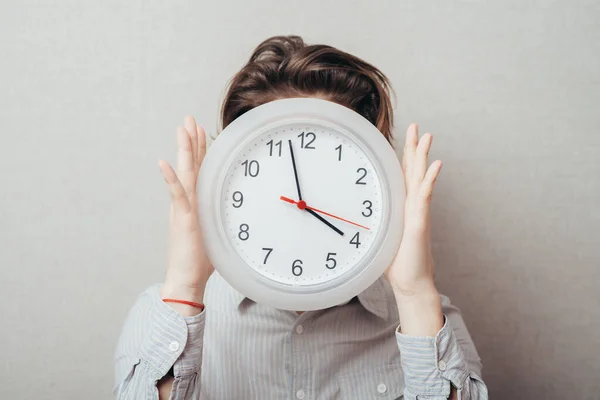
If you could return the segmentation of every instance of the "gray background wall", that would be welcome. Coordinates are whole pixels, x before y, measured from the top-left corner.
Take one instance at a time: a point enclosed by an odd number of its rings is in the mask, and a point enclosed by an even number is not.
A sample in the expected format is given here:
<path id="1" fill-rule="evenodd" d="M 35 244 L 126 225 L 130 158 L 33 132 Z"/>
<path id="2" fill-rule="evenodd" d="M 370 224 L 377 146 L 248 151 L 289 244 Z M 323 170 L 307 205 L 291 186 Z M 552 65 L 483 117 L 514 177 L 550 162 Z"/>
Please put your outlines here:
<path id="1" fill-rule="evenodd" d="M 0 7 L 0 399 L 110 399 L 113 349 L 124 317 L 135 296 L 149 284 L 162 280 L 166 254 L 168 196 L 157 166 L 158 158 L 175 159 L 175 126 L 191 113 L 214 134 L 224 84 L 262 39 L 275 34 L 297 33 L 309 41 L 332 44 L 372 62 L 389 75 L 397 92 L 397 132 L 413 120 L 435 135 L 433 155 L 446 162 L 434 198 L 433 240 L 440 288 L 460 306 L 485 365 L 485 378 L 494 399 L 600 399 L 600 163 L 597 156 L 600 149 L 600 3 L 596 1 L 325 1 L 99 1 L 1 1 Z"/>

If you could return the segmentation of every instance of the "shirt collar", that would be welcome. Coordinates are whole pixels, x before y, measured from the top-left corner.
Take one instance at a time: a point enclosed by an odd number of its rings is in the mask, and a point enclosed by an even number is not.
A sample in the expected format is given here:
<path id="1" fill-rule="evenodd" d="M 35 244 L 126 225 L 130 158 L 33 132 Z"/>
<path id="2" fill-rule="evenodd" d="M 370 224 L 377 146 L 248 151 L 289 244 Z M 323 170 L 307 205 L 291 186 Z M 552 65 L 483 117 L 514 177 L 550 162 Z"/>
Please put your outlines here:
<path id="1" fill-rule="evenodd" d="M 390 303 L 393 303 L 393 292 L 387 280 L 382 276 L 357 296 L 360 303 L 367 311 L 382 319 L 387 321 L 390 316 Z M 232 288 L 231 287 L 235 301 L 235 303 L 239 308 L 243 304 L 250 304 L 254 303 L 253 301 Z"/>

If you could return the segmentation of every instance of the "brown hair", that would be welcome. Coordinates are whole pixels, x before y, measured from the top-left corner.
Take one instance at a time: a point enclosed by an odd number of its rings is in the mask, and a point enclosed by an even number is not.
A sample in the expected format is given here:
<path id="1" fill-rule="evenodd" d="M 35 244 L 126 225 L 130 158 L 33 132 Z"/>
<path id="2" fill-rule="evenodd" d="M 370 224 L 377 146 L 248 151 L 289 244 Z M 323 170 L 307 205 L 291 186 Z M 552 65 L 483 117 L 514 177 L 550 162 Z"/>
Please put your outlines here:
<path id="1" fill-rule="evenodd" d="M 354 110 L 375 125 L 388 141 L 392 142 L 393 117 L 389 81 L 383 73 L 370 64 L 354 56 L 327 45 L 307 45 L 299 36 L 275 36 L 264 41 L 255 50 L 247 63 L 231 80 L 222 106 L 221 123 L 223 129 L 238 117 L 255 107 L 277 99 L 295 97 L 318 97 L 338 103 Z"/>

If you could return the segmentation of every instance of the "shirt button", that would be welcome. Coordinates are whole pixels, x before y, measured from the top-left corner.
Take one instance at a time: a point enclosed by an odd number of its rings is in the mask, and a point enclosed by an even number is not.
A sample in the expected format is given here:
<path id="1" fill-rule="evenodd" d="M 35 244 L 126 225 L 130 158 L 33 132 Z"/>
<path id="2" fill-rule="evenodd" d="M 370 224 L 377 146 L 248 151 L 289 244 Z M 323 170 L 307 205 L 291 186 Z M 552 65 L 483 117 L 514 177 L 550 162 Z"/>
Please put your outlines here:
<path id="1" fill-rule="evenodd" d="M 303 330 L 303 325 L 299 324 L 301 325 L 297 325 L 296 329 L 296 333 L 300 335 L 301 333 L 302 335 L 304 328 Z"/>
<path id="2" fill-rule="evenodd" d="M 440 371 L 445 371 L 447 367 L 446 363 L 442 360 L 438 362 L 438 367 Z"/>
<path id="3" fill-rule="evenodd" d="M 380 383 L 377 387 L 377 389 L 378 393 L 382 394 L 386 392 L 387 390 L 387 388 L 385 384 L 384 383 Z"/>
<path id="4" fill-rule="evenodd" d="M 179 348 L 179 343 L 176 341 L 172 341 L 169 345 L 169 350 L 173 351 L 171 352 L 176 352 Z"/>
<path id="5" fill-rule="evenodd" d="M 304 399 L 305 395 L 304 391 L 301 389 L 296 392 L 296 397 L 301 400 Z"/>

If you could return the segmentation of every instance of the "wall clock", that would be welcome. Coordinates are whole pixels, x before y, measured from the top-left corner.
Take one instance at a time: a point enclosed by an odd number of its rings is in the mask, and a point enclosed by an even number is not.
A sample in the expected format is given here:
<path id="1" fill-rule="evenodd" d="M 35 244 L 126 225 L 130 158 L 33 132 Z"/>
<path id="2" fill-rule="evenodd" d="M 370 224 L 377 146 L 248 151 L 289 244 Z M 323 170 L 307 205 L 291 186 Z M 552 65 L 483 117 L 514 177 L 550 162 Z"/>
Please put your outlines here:
<path id="1" fill-rule="evenodd" d="M 239 292 L 253 300 L 281 309 L 303 311 L 326 308 L 345 302 L 365 289 L 381 276 L 396 254 L 401 239 L 404 197 L 403 177 L 397 156 L 382 134 L 366 119 L 348 108 L 329 101 L 313 98 L 294 98 L 273 101 L 252 109 L 235 120 L 220 134 L 211 146 L 200 170 L 198 186 L 199 218 L 210 260 L 224 279 Z"/>

